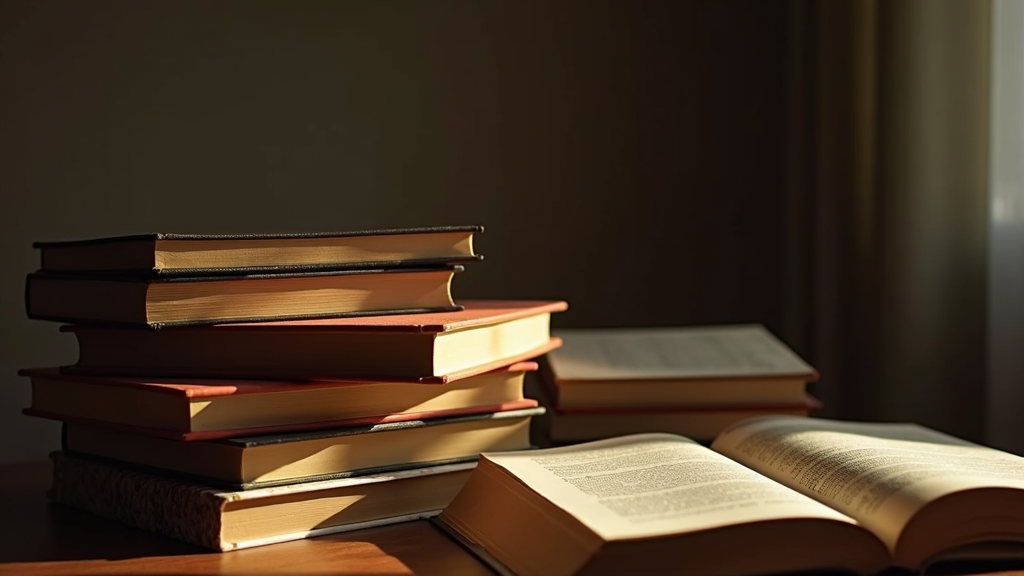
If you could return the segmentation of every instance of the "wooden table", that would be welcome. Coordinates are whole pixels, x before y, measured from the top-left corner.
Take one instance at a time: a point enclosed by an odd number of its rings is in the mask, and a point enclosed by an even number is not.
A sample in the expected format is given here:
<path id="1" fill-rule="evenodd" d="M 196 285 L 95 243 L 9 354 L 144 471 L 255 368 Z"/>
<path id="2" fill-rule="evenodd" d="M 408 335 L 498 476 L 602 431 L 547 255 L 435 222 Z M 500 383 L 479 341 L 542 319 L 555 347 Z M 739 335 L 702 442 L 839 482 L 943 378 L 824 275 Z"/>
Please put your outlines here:
<path id="1" fill-rule="evenodd" d="M 324 575 L 399 575 L 403 574 L 493 576 L 493 572 L 427 522 L 419 521 L 223 553 L 213 552 L 47 502 L 44 491 L 49 485 L 50 464 L 46 462 L 0 466 L 0 575 L 161 574 Z"/>
<path id="2" fill-rule="evenodd" d="M 236 574 L 243 575 L 409 575 L 495 576 L 493 572 L 428 522 L 418 521 L 224 553 L 209 551 L 48 502 L 44 492 L 49 485 L 50 463 L 38 463 L 0 466 L 0 575 L 103 575 L 107 574 L 160 575 Z M 993 573 L 989 576 L 1024 576 L 1024 571 Z"/>

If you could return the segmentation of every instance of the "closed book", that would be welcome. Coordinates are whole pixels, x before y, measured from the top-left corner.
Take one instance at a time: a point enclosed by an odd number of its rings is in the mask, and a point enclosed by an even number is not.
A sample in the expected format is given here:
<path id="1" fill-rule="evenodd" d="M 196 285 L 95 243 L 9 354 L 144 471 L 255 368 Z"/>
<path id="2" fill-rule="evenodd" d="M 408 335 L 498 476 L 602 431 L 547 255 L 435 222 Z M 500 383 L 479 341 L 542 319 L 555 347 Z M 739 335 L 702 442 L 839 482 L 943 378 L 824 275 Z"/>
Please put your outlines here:
<path id="1" fill-rule="evenodd" d="M 563 410 L 579 408 L 652 408 L 764 404 L 790 405 L 803 403 L 808 383 L 818 379 L 817 371 L 762 325 L 744 325 L 658 327 L 648 328 L 563 329 L 555 333 L 564 340 L 561 348 L 548 354 L 542 369 L 543 381 L 554 405 Z"/>
<path id="2" fill-rule="evenodd" d="M 449 503 L 465 482 L 475 462 L 414 468 L 354 478 L 292 484 L 247 491 L 231 491 L 58 452 L 51 455 L 54 461 L 54 474 L 49 496 L 53 501 L 136 527 L 209 549 L 227 551 L 318 536 L 343 531 L 434 516 Z"/>
<path id="3" fill-rule="evenodd" d="M 588 441 L 640 433 L 661 432 L 683 435 L 707 443 L 732 424 L 757 416 L 807 416 L 822 406 L 818 400 L 808 395 L 804 402 L 794 404 L 707 406 L 687 408 L 675 408 L 627 410 L 563 411 L 549 409 L 539 426 L 546 431 L 546 439 L 553 444 L 561 444 Z"/>
<path id="4" fill-rule="evenodd" d="M 493 413 L 443 418 L 430 418 L 361 426 L 351 426 L 311 432 L 273 434 L 211 441 L 184 442 L 68 422 L 64 429 L 63 449 L 68 453 L 102 458 L 190 478 L 206 484 L 239 490 L 302 482 L 364 475 L 416 465 L 475 460 L 481 452 L 525 449 L 530 447 L 530 419 L 544 412 L 532 401 L 524 401 L 516 408 Z"/>
<path id="5" fill-rule="evenodd" d="M 483 231 L 482 226 L 440 226 L 431 227 L 335 232 L 257 234 L 190 234 L 156 233 L 65 241 L 37 242 L 32 245 L 40 250 L 41 270 L 45 272 L 96 273 L 153 276 L 184 276 L 263 273 L 356 268 L 368 269 L 401 266 L 419 266 L 477 260 L 482 257 L 473 252 L 473 235 Z"/>
<path id="6" fill-rule="evenodd" d="M 681 435 L 707 444 L 730 425 L 757 416 L 807 416 L 822 408 L 821 401 L 806 392 L 802 401 L 788 404 L 773 403 L 769 404 L 750 403 L 740 404 L 645 407 L 609 407 L 560 409 L 555 406 L 543 385 L 538 386 L 536 382 L 530 382 L 526 389 L 527 395 L 538 400 L 547 411 L 533 423 L 535 437 L 545 445 L 559 445 L 583 442 L 634 434 L 662 432 Z"/>
<path id="7" fill-rule="evenodd" d="M 247 324 L 234 323 L 151 331 L 125 328 L 73 325 L 60 328 L 75 335 L 79 348 L 79 359 L 68 371 L 86 373 L 207 378 L 355 378 L 440 384 L 533 358 L 560 346 L 561 340 L 550 335 L 550 316 L 567 308 L 563 301 L 526 301 L 476 300 L 459 302 L 462 310 L 432 313 L 388 315 Z"/>
<path id="8" fill-rule="evenodd" d="M 32 393 L 31 404 L 23 411 L 28 415 L 130 430 L 134 433 L 188 441 L 393 422 L 426 418 L 493 412 L 522 404 L 524 373 L 537 369 L 534 362 L 520 362 L 498 369 L 453 380 L 443 385 L 430 386 L 417 383 L 346 380 L 293 381 L 279 380 L 152 379 L 63 373 L 57 368 L 23 369 L 18 374 L 30 378 Z"/>
<path id="9" fill-rule="evenodd" d="M 227 322 L 261 322 L 275 320 L 422 312 L 458 309 L 451 298 L 450 283 L 460 265 L 432 268 L 384 269 L 225 276 L 189 276 L 157 278 L 49 273 L 28 274 L 25 293 L 27 314 L 31 318 L 72 323 L 134 326 L 155 329 L 172 326 L 203 325 Z"/>

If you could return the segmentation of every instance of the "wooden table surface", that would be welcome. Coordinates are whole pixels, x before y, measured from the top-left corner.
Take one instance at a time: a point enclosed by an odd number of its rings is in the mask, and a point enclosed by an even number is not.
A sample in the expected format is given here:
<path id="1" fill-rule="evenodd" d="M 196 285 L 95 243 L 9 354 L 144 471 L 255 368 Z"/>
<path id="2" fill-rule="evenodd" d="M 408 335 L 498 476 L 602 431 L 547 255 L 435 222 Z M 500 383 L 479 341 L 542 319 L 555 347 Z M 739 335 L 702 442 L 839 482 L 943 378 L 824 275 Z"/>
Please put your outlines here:
<path id="1" fill-rule="evenodd" d="M 409 575 L 494 576 L 493 572 L 428 522 L 418 521 L 224 553 L 209 551 L 48 502 L 44 492 L 49 485 L 50 463 L 40 462 L 0 466 L 0 575 L 94 575 L 117 574 L 146 575 L 194 575 L 217 574 L 262 575 Z M 992 573 L 988 576 L 1024 576 L 1024 571 Z"/>
<path id="2" fill-rule="evenodd" d="M 106 574 L 163 575 L 233 574 L 246 575 L 405 575 L 409 574 L 440 575 L 493 576 L 493 572 L 427 522 L 419 521 L 223 553 L 210 551 L 47 502 L 44 492 L 49 485 L 50 463 L 41 462 L 0 466 L 0 575 L 102 575 Z"/>

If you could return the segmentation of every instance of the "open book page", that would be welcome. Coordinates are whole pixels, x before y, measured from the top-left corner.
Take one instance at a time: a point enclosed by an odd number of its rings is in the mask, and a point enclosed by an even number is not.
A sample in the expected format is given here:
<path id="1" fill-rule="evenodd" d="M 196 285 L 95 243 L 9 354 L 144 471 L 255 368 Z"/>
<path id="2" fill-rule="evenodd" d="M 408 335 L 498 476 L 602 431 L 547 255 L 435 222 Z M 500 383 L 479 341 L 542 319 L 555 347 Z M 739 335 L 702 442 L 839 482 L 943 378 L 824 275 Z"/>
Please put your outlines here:
<path id="1" fill-rule="evenodd" d="M 549 449 L 541 453 L 522 452 L 485 454 L 489 460 L 507 470 L 543 497 L 558 504 L 605 540 L 650 537 L 706 529 L 740 523 L 785 518 L 823 518 L 855 523 L 852 519 L 756 473 L 688 439 L 668 434 L 641 434 L 610 439 L 577 446 Z"/>
<path id="2" fill-rule="evenodd" d="M 563 346 L 549 354 L 548 358 L 558 378 L 569 380 L 617 380 L 671 378 L 704 378 L 750 376 L 806 376 L 814 373 L 813 369 L 761 325 L 738 326 L 628 329 L 579 329 L 556 331 L 556 335 L 563 337 Z"/>
<path id="3" fill-rule="evenodd" d="M 794 488 L 856 519 L 879 536 L 892 551 L 903 528 L 912 515 L 925 504 L 952 492 L 983 487 L 1004 487 L 1024 489 L 1024 458 L 981 446 L 913 424 L 854 423 L 814 418 L 763 417 L 744 421 L 722 432 L 712 445 L 713 449 L 769 477 Z"/>

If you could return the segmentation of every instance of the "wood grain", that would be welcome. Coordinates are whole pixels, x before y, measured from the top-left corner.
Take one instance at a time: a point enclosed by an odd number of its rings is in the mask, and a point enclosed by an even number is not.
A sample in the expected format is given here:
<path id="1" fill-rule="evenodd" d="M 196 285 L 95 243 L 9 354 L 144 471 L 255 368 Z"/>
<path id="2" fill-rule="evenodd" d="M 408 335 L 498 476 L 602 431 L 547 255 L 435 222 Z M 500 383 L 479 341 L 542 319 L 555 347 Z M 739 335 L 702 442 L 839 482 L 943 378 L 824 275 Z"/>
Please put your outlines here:
<path id="1" fill-rule="evenodd" d="M 49 485 L 50 467 L 48 461 L 0 466 L 0 574 L 5 576 L 118 575 L 160 576 L 167 575 L 277 575 L 396 576 L 404 575 L 493 576 L 493 572 L 428 522 L 419 521 L 223 553 L 212 552 L 48 502 L 44 494 Z M 1024 569 L 1005 572 L 990 572 L 985 576 L 1024 576 Z"/>
<path id="2" fill-rule="evenodd" d="M 269 575 L 273 574 L 390 575 L 424 574 L 478 576 L 491 576 L 492 572 L 427 522 L 420 521 L 224 553 L 212 552 L 47 502 L 45 495 L 51 469 L 47 462 L 0 466 L 0 573 L 6 575 L 75 575 L 86 574 L 189 575 L 210 574 Z"/>

